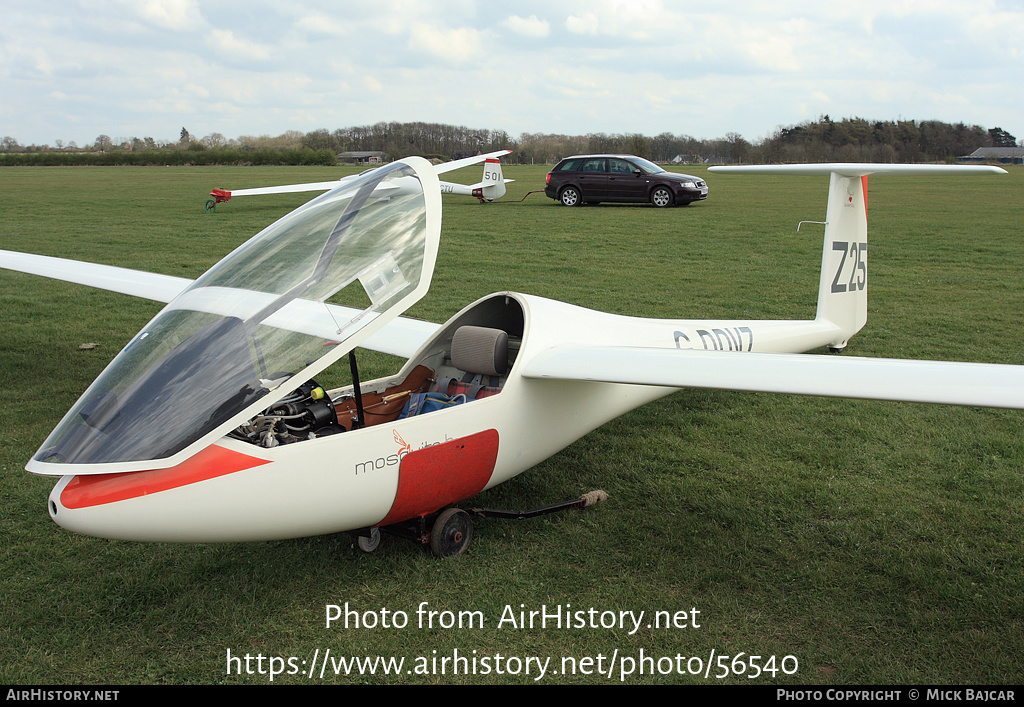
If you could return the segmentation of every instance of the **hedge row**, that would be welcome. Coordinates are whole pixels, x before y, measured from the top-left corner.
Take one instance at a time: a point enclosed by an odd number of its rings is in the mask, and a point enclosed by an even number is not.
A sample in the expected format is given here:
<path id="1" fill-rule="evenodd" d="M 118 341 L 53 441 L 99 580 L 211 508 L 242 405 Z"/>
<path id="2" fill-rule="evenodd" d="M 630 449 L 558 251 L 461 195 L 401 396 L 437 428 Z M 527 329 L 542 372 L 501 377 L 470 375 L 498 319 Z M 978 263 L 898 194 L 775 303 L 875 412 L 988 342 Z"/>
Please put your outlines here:
<path id="1" fill-rule="evenodd" d="M 217 149 L 195 150 L 149 150 L 135 151 L 4 153 L 0 154 L 0 166 L 153 166 L 260 165 L 307 165 L 330 166 L 337 164 L 337 156 L 331 150 L 314 150 L 307 147 L 283 149 Z"/>

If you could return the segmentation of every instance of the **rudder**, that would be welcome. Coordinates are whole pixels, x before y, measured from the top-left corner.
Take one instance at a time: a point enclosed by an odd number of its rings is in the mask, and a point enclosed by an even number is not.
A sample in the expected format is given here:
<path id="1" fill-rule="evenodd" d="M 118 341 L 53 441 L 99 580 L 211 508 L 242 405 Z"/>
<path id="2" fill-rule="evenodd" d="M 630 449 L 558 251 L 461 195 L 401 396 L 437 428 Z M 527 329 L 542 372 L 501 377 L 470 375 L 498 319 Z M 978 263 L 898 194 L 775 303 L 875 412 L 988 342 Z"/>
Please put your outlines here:
<path id="1" fill-rule="evenodd" d="M 503 197 L 506 193 L 506 189 L 500 160 L 495 158 L 488 158 L 484 164 L 481 192 L 484 199 L 490 201 Z"/>
<path id="2" fill-rule="evenodd" d="M 867 286 L 868 280 L 867 257 L 867 176 L 845 176 L 832 171 L 830 181 L 816 319 L 828 321 L 836 325 L 839 331 L 835 339 L 828 344 L 830 348 L 840 350 L 845 347 L 849 339 L 863 327 L 867 318 Z"/>

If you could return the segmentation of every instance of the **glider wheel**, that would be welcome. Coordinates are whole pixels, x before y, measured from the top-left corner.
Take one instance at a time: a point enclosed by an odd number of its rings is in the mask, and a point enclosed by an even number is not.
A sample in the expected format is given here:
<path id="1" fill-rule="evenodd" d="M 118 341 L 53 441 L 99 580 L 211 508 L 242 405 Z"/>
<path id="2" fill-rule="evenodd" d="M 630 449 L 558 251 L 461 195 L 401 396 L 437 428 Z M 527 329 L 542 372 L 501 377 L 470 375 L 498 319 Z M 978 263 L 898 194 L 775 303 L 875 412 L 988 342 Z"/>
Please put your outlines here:
<path id="1" fill-rule="evenodd" d="M 357 545 L 360 550 L 366 553 L 374 552 L 378 548 L 381 537 L 380 529 L 375 527 L 371 529 L 369 536 L 361 534 L 357 536 Z"/>
<path id="2" fill-rule="evenodd" d="M 449 508 L 442 512 L 435 521 L 431 532 L 430 543 L 431 551 L 436 557 L 445 558 L 457 556 L 466 550 L 472 538 L 473 530 L 472 520 L 468 513 L 458 508 Z"/>
<path id="3" fill-rule="evenodd" d="M 215 212 L 216 205 L 216 201 L 214 199 L 210 199 L 205 202 L 205 210 L 209 213 Z"/>

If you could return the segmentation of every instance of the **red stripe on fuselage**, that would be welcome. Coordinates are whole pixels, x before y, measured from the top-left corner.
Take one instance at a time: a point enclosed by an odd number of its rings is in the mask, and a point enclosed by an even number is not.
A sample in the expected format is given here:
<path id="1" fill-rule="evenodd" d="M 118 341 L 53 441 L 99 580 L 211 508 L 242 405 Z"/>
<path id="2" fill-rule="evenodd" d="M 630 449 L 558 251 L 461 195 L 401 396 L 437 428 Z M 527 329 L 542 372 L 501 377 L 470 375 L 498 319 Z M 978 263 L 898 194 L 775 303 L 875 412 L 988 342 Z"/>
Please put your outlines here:
<path id="1" fill-rule="evenodd" d="M 253 457 L 215 445 L 211 445 L 185 461 L 173 467 L 145 471 L 108 474 L 82 475 L 73 477 L 61 494 L 60 499 L 63 506 L 70 509 L 96 506 L 152 494 L 233 473 L 265 464 L 270 461 Z"/>

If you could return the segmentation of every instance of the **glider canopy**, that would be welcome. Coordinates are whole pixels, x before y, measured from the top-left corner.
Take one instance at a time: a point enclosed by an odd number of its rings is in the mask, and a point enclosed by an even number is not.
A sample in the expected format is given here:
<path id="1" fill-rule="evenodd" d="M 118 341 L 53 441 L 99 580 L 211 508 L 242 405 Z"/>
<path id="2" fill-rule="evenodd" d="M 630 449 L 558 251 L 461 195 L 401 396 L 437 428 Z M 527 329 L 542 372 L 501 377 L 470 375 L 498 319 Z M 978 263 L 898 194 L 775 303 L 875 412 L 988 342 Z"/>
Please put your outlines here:
<path id="1" fill-rule="evenodd" d="M 78 401 L 30 462 L 29 470 L 49 474 L 94 473 L 169 466 L 189 456 L 291 392 L 406 310 L 427 292 L 436 256 L 440 229 L 440 200 L 436 175 L 417 157 L 372 171 L 317 198 L 257 234 L 191 284 L 136 335 Z M 389 180 L 418 183 L 420 188 L 385 197 Z"/>

